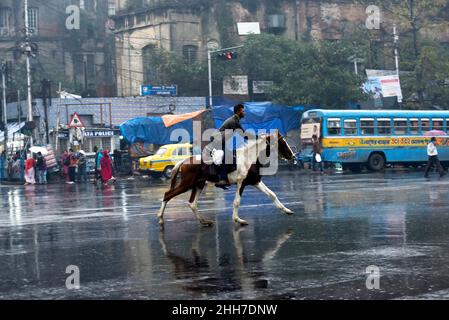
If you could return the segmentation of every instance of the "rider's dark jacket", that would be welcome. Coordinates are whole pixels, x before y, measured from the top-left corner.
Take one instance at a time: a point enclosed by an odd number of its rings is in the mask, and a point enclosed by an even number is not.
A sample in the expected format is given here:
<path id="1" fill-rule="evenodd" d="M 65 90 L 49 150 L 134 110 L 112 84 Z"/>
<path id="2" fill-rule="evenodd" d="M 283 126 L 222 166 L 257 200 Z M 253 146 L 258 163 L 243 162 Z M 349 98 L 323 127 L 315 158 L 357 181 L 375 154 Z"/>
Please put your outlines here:
<path id="1" fill-rule="evenodd" d="M 224 132 L 226 130 L 235 130 L 239 129 L 243 131 L 244 131 L 240 123 L 240 117 L 236 114 L 234 114 L 234 115 L 226 120 L 219 129 L 220 132 Z"/>

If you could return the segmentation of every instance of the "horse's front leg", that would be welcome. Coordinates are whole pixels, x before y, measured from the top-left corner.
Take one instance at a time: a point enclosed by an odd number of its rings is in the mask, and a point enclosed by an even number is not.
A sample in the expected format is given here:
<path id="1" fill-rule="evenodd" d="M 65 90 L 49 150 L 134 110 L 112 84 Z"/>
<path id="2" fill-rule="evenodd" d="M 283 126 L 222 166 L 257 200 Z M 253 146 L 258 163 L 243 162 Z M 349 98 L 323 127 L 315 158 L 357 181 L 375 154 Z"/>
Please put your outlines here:
<path id="1" fill-rule="evenodd" d="M 240 224 L 241 225 L 248 225 L 248 222 L 239 218 L 238 212 L 241 200 L 241 196 L 242 182 L 240 181 L 238 182 L 237 183 L 237 188 L 235 198 L 233 204 L 233 221 Z"/>
<path id="2" fill-rule="evenodd" d="M 256 185 L 255 185 L 260 191 L 264 193 L 269 197 L 271 198 L 271 199 L 278 209 L 282 210 L 285 213 L 289 215 L 293 214 L 293 211 L 292 211 L 283 205 L 279 200 L 275 193 L 271 190 L 261 181 Z"/>

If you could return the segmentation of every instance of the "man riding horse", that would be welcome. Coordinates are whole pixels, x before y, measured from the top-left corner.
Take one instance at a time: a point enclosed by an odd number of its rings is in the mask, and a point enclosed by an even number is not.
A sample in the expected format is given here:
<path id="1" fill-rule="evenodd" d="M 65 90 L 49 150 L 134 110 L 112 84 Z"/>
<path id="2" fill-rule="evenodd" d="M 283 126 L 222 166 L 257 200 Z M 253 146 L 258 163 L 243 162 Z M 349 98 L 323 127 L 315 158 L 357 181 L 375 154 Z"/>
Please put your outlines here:
<path id="1" fill-rule="evenodd" d="M 244 118 L 245 114 L 244 105 L 240 104 L 234 106 L 234 115 L 227 119 L 222 125 L 219 129 L 219 135 L 221 135 L 221 142 L 222 140 L 221 149 L 224 152 L 230 152 L 226 147 L 232 140 L 232 133 L 237 133 L 241 134 L 245 131 L 241 125 L 240 120 Z M 227 190 L 230 185 L 227 177 L 228 173 L 228 168 L 226 163 L 222 163 L 219 167 L 219 175 L 220 181 L 214 186 Z M 253 136 L 247 132 L 246 134 L 251 136 Z M 232 130 L 232 132 L 229 131 Z"/>
<path id="2" fill-rule="evenodd" d="M 294 213 L 280 202 L 276 194 L 265 185 L 262 181 L 265 157 L 268 153 L 273 157 L 281 157 L 290 161 L 294 161 L 294 153 L 282 135 L 277 131 L 268 134 L 261 135 L 256 139 L 252 139 L 244 146 L 236 150 L 235 157 L 236 165 L 236 169 L 227 174 L 222 167 L 222 180 L 227 179 L 226 183 L 237 185 L 233 206 L 233 221 L 241 225 L 246 225 L 249 223 L 239 217 L 238 212 L 242 195 L 246 186 L 253 186 L 265 194 L 271 199 L 278 209 L 289 215 Z M 213 221 L 205 219 L 198 209 L 198 200 L 207 182 L 216 182 L 216 178 L 215 174 L 211 175 L 208 170 L 204 170 L 204 163 L 197 163 L 192 157 L 178 163 L 173 168 L 171 181 L 169 190 L 164 195 L 158 215 L 159 224 L 164 227 L 164 213 L 167 205 L 170 200 L 188 191 L 192 191 L 189 201 L 189 206 L 197 218 L 201 225 L 209 226 L 213 225 Z M 240 124 L 240 120 L 244 115 L 244 107 L 238 104 L 234 109 L 235 115 L 227 120 L 220 129 L 220 133 L 215 136 L 221 138 L 226 129 L 235 132 L 239 132 L 242 128 Z M 214 140 L 215 149 L 220 148 L 223 144 L 218 145 L 218 141 Z M 177 177 L 181 173 L 179 182 Z M 206 154 L 210 153 L 207 149 Z"/>

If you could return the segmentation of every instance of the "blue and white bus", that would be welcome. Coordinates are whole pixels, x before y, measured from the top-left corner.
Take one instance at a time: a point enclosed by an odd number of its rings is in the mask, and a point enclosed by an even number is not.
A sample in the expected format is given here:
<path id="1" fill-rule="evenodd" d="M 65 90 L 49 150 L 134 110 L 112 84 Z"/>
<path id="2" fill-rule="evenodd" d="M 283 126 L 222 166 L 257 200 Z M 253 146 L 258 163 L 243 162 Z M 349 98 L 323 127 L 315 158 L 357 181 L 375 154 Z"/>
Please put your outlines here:
<path id="1" fill-rule="evenodd" d="M 323 145 L 323 161 L 333 163 L 340 163 L 345 168 L 355 171 L 360 171 L 365 165 L 369 170 L 376 171 L 382 170 L 386 164 L 420 165 L 427 161 L 426 147 L 431 137 L 427 136 L 429 131 L 439 131 L 430 133 L 437 135 L 439 157 L 443 166 L 448 167 L 449 163 L 449 111 L 419 111 L 385 110 L 321 110 L 317 109 L 305 112 L 302 117 L 301 124 L 301 156 L 305 159 L 310 156 L 312 149 L 312 135 L 317 135 Z"/>

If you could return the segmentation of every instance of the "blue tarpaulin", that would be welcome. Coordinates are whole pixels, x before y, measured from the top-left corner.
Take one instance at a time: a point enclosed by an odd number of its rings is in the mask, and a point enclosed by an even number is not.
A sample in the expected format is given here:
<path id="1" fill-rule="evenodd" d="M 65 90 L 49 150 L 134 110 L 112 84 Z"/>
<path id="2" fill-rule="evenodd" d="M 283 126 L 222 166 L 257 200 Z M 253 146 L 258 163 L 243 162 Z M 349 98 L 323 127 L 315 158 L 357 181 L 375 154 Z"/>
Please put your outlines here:
<path id="1" fill-rule="evenodd" d="M 248 103 L 245 103 L 245 117 L 241 122 L 242 126 L 245 130 L 250 129 L 258 130 L 259 129 L 264 129 L 268 130 L 273 129 L 278 129 L 284 136 L 289 130 L 299 129 L 301 116 L 306 109 L 304 106 L 297 106 L 291 107 L 279 105 L 276 105 L 270 102 L 252 102 Z M 233 104 L 225 103 L 222 105 L 215 105 L 212 112 L 216 128 L 219 128 L 224 121 L 233 115 Z"/>
<path id="2" fill-rule="evenodd" d="M 174 125 L 167 128 L 164 123 L 161 117 L 150 117 L 146 118 L 136 118 L 123 123 L 120 127 L 121 134 L 128 143 L 133 144 L 137 142 L 142 142 L 160 145 L 170 144 L 180 142 L 193 142 L 191 141 L 193 134 L 193 120 L 191 119 L 182 122 Z M 176 129 L 184 129 L 189 133 L 190 141 L 186 141 L 175 136 L 178 140 L 174 141 L 170 139 L 172 134 Z"/>

